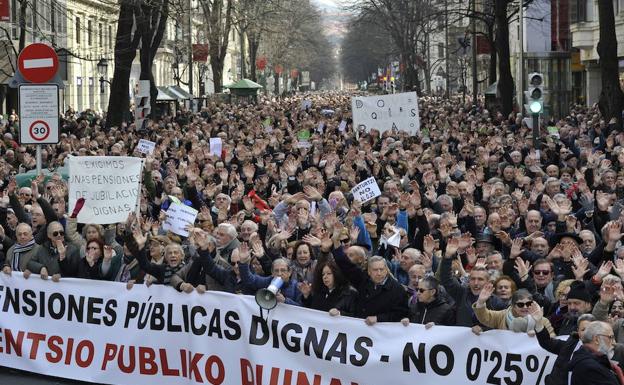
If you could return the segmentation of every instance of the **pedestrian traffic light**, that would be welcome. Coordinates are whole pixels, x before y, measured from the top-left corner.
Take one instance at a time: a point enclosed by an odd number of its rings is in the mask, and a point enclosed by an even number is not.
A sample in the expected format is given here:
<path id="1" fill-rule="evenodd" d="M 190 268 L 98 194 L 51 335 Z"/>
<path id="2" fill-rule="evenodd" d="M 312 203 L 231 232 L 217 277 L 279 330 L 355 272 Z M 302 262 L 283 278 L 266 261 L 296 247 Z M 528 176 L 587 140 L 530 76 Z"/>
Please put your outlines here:
<path id="1" fill-rule="evenodd" d="M 528 91 L 527 89 L 526 94 L 528 105 L 528 111 L 534 114 L 538 114 L 543 112 L 544 98 L 544 88 L 543 90 L 544 79 L 543 74 L 539 73 L 530 73 L 528 77 Z"/>

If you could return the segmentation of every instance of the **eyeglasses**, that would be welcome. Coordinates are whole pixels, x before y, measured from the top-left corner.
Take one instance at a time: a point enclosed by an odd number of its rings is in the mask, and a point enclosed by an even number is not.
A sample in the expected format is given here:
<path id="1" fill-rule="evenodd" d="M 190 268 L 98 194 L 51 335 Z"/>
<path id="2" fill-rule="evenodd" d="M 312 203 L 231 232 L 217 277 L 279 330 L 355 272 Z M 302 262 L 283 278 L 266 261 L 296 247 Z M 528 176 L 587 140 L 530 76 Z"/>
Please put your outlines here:
<path id="1" fill-rule="evenodd" d="M 419 293 L 423 293 L 432 289 L 419 288 L 417 289 Z"/>
<path id="2" fill-rule="evenodd" d="M 52 234 L 54 237 L 60 236 L 64 236 L 65 234 L 65 232 L 63 231 L 56 231 L 52 232 Z"/>
<path id="3" fill-rule="evenodd" d="M 239 262 L 238 261 L 234 262 L 235 261 L 230 261 L 230 265 L 233 267 L 238 266 Z"/>
<path id="4" fill-rule="evenodd" d="M 598 334 L 598 336 L 601 336 L 607 338 L 611 341 L 615 341 L 615 337 L 614 335 L 610 335 Z"/>
<path id="5" fill-rule="evenodd" d="M 551 272 L 550 271 L 540 270 L 535 270 L 533 271 L 534 275 L 541 275 L 545 276 L 550 275 Z"/>
<path id="6" fill-rule="evenodd" d="M 274 273 L 285 273 L 289 272 L 289 269 L 287 268 L 283 268 L 281 269 L 273 269 Z"/>
<path id="7" fill-rule="evenodd" d="M 533 304 L 533 301 L 529 301 L 527 302 L 517 302 L 515 305 L 520 308 L 529 307 Z"/>

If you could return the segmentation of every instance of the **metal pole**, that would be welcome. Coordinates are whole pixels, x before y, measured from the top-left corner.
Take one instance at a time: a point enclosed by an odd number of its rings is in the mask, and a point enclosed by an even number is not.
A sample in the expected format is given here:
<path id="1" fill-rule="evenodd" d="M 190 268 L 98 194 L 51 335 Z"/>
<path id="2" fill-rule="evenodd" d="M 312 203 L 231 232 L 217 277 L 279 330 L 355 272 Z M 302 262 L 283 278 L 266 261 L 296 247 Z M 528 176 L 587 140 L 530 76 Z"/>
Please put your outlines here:
<path id="1" fill-rule="evenodd" d="M 472 47 L 472 88 L 473 104 L 476 105 L 477 103 L 478 87 L 477 58 L 477 52 L 476 29 L 476 18 L 474 17 L 476 12 L 476 0 L 472 0 L 471 4 L 472 8 L 473 16 L 471 19 Z"/>
<path id="2" fill-rule="evenodd" d="M 539 117 L 539 113 L 534 113 L 533 115 L 532 113 L 533 129 L 533 142 L 535 150 L 539 152 L 540 148 L 539 135 L 540 137 L 540 130 L 539 123 L 540 125 Z"/>
<path id="3" fill-rule="evenodd" d="M 445 59 L 446 81 L 446 93 L 445 91 L 446 98 L 450 98 L 450 88 L 449 90 L 450 82 L 450 70 L 448 50 L 449 50 L 448 15 L 448 0 L 445 0 Z"/>
<path id="4" fill-rule="evenodd" d="M 36 147 L 36 173 L 37 175 L 41 174 L 42 170 L 42 160 L 41 145 L 37 144 Z"/>
<path id="5" fill-rule="evenodd" d="M 519 7 L 519 64 L 517 65 L 518 71 L 518 80 L 516 85 L 517 99 L 520 114 L 523 115 L 524 113 L 524 104 L 523 91 L 524 87 L 523 83 L 524 71 L 524 30 L 523 21 L 524 17 L 523 4 L 523 0 L 520 0 Z"/>
<path id="6" fill-rule="evenodd" d="M 189 93 L 193 96 L 193 61 L 192 38 L 192 20 L 193 20 L 192 0 L 188 0 L 189 10 L 189 17 L 188 21 L 189 25 L 188 34 L 188 44 L 189 52 L 188 56 L 189 68 Z"/>

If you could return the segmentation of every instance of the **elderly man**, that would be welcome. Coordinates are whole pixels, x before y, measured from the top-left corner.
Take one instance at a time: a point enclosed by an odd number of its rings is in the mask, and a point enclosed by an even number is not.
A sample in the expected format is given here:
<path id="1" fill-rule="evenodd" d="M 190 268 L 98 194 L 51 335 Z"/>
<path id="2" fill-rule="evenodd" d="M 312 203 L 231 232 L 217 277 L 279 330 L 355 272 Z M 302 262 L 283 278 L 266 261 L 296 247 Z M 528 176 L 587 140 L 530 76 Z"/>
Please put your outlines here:
<path id="1" fill-rule="evenodd" d="M 239 247 L 240 243 L 237 238 L 238 237 L 238 233 L 236 229 L 232 224 L 228 223 L 220 223 L 215 230 L 216 248 L 217 258 L 226 261 L 228 264 L 233 250 Z"/>
<path id="2" fill-rule="evenodd" d="M 395 259 L 389 263 L 391 271 L 394 276 L 400 284 L 404 285 L 408 285 L 410 280 L 409 277 L 409 272 L 410 268 L 416 264 L 421 256 L 421 254 L 419 250 L 412 248 L 407 248 L 401 253 L 397 249 Z"/>
<path id="3" fill-rule="evenodd" d="M 251 254 L 247 245 L 243 244 L 238 250 L 238 254 L 240 258 L 239 271 L 240 276 L 244 288 L 253 292 L 255 292 L 260 289 L 268 287 L 273 279 L 279 277 L 283 280 L 283 284 L 276 296 L 278 302 L 292 305 L 301 306 L 301 302 L 302 294 L 298 287 L 298 283 L 295 278 L 291 278 L 292 272 L 289 261 L 283 258 L 278 258 L 273 261 L 271 271 L 272 275 L 267 277 L 259 276 L 252 272 L 249 264 L 251 260 Z"/>
<path id="4" fill-rule="evenodd" d="M 440 272 L 441 282 L 448 293 L 456 303 L 456 321 L 455 325 L 460 326 L 472 327 L 477 325 L 476 319 L 471 305 L 476 302 L 482 289 L 489 280 L 489 274 L 486 269 L 481 267 L 474 268 L 470 271 L 468 287 L 462 286 L 453 276 L 451 270 L 452 261 L 457 257 L 458 248 L 460 246 L 458 238 L 453 238 L 448 241 L 444 258 L 441 263 Z M 506 308 L 505 304 L 495 297 L 490 297 L 489 302 L 490 308 L 501 309 Z"/>
<path id="5" fill-rule="evenodd" d="M 40 274 L 42 279 L 47 279 L 50 274 L 55 282 L 62 276 L 75 276 L 80 258 L 80 250 L 79 246 L 72 243 L 67 243 L 65 239 L 65 233 L 62 225 L 55 221 L 48 224 L 47 229 L 47 240 L 37 247 L 32 258 L 30 260 L 27 265 L 28 270 Z"/>
<path id="6" fill-rule="evenodd" d="M 588 325 L 582 338 L 583 345 L 573 354 L 569 367 L 571 371 L 571 385 L 624 385 L 624 375 L 619 367 L 610 361 L 615 353 L 615 338 L 611 327 L 608 323 L 600 321 L 594 321 Z"/>
<path id="7" fill-rule="evenodd" d="M 16 238 L 17 242 L 7 250 L 5 263 L 2 269 L 4 273 L 9 274 L 13 271 L 25 272 L 23 273 L 26 278 L 30 275 L 30 271 L 27 268 L 29 262 L 33 256 L 37 245 L 34 240 L 32 229 L 27 223 L 19 223 L 16 228 Z"/>
<path id="8" fill-rule="evenodd" d="M 399 321 L 407 315 L 408 311 L 407 307 L 408 297 L 406 292 L 403 288 L 389 273 L 388 265 L 383 257 L 377 256 L 372 257 L 368 260 L 367 273 L 348 258 L 341 246 L 335 244 L 332 253 L 336 262 L 352 285 L 358 292 L 355 303 L 355 317 L 364 318 L 367 325 L 373 325 L 378 322 L 388 322 Z"/>
<path id="9" fill-rule="evenodd" d="M 409 302 L 409 318 L 403 318 L 401 321 L 404 326 L 407 326 L 410 322 L 414 323 L 423 324 L 428 328 L 434 325 L 455 326 L 455 314 L 453 306 L 443 299 L 439 294 L 440 287 L 438 280 L 431 276 L 427 276 L 419 280 L 418 284 L 417 293 L 418 301 Z"/>

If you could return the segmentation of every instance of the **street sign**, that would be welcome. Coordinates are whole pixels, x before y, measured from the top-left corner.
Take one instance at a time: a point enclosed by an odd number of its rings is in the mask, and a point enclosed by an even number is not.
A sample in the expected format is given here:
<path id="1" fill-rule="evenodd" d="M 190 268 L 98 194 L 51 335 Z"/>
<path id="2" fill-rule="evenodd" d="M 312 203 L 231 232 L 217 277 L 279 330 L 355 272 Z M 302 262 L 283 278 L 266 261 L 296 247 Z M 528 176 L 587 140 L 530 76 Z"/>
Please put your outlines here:
<path id="1" fill-rule="evenodd" d="M 18 67 L 21 74 L 25 79 L 33 83 L 45 83 L 51 80 L 57 73 L 59 64 L 58 57 L 53 48 L 45 44 L 39 43 L 34 43 L 24 48 L 20 53 L 18 59 Z"/>
<path id="2" fill-rule="evenodd" d="M 19 105 L 20 127 L 20 144 L 55 144 L 59 142 L 59 97 L 58 86 L 55 84 L 24 84 L 19 86 Z"/>

